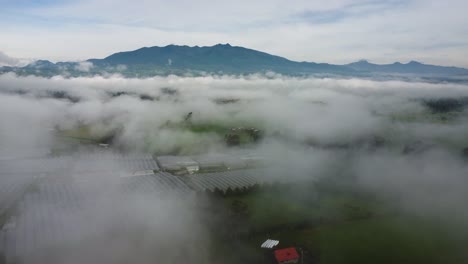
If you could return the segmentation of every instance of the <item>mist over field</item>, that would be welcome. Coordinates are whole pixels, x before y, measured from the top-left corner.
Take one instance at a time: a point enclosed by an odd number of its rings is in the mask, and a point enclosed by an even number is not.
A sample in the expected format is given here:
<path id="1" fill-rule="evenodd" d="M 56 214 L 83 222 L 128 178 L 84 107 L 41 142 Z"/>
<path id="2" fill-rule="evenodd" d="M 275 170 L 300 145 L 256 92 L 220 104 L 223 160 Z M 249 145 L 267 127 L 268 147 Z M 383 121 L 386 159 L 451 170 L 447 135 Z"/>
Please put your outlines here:
<path id="1" fill-rule="evenodd" d="M 49 154 L 60 141 L 57 132 L 80 130 L 85 127 L 87 136 L 93 138 L 112 136 L 112 148 L 130 153 L 152 153 L 160 155 L 216 155 L 220 153 L 256 153 L 275 166 L 268 177 L 289 179 L 293 181 L 319 180 L 344 174 L 361 187 L 411 214 L 441 221 L 460 229 L 466 229 L 468 192 L 468 165 L 464 148 L 468 147 L 468 121 L 463 102 L 468 96 L 468 85 L 448 83 L 427 83 L 416 81 L 382 81 L 358 79 L 298 78 L 275 75 L 180 77 L 176 76 L 130 79 L 119 76 L 67 78 L 19 77 L 13 74 L 0 75 L 0 172 L 3 182 L 19 180 L 7 170 L 8 160 L 36 158 Z M 78 184 L 78 189 L 85 188 L 85 201 L 79 210 L 60 208 L 71 219 L 70 226 L 77 233 L 57 243 L 51 240 L 43 250 L 32 253 L 37 263 L 126 263 L 131 260 L 140 263 L 160 262 L 175 263 L 188 256 L 192 263 L 216 263 L 206 226 L 208 217 L 199 209 L 209 203 L 201 198 L 185 198 L 170 193 L 162 199 L 144 194 L 124 197 L 111 181 L 101 184 Z M 222 136 L 215 131 L 218 126 L 237 127 L 254 127 L 262 131 L 263 137 L 259 143 L 243 147 L 227 147 Z M 437 111 L 430 102 L 456 100 L 457 111 Z M 190 124 L 213 128 L 197 132 L 181 125 L 191 112 Z M 35 207 L 49 207 L 49 201 L 36 201 L 19 214 L 26 214 Z M 308 199 L 314 190 L 296 194 Z M 86 157 L 88 149 L 77 150 L 81 157 Z M 183 254 L 177 250 L 183 244 Z M 75 171 L 80 171 L 78 160 Z M 98 179 L 107 177 L 99 174 Z"/>
<path id="2" fill-rule="evenodd" d="M 182 264 L 468 264 L 468 25 L 466 0 L 298 0 L 211 1 L 161 0 L 0 0 L 0 264 L 148 264 L 153 263 Z"/>

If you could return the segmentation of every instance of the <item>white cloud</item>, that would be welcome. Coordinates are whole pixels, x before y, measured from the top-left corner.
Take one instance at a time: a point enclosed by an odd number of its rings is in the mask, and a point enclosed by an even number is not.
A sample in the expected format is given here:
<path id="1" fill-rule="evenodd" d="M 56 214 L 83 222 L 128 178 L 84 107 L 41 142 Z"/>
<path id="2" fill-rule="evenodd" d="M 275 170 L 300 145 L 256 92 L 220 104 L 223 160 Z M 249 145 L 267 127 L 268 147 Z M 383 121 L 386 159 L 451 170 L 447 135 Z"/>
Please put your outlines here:
<path id="1" fill-rule="evenodd" d="M 18 77 L 12 74 L 0 75 L 0 157 L 5 158 L 28 154 L 31 148 L 47 147 L 53 140 L 50 129 L 55 127 L 66 128 L 86 124 L 91 128 L 91 134 L 111 129 L 123 131 L 115 144 L 135 150 L 164 151 L 176 149 L 180 152 L 194 150 L 205 152 L 216 151 L 228 152 L 220 142 L 220 136 L 213 133 L 193 134 L 184 126 L 175 126 L 172 130 L 167 123 L 178 124 L 188 112 L 193 112 L 193 122 L 230 125 L 251 124 L 265 131 L 267 136 L 263 142 L 247 149 L 272 159 L 282 166 L 271 175 L 283 177 L 325 177 L 342 172 L 347 176 L 355 176 L 359 183 L 381 197 L 389 198 L 393 201 L 401 199 L 403 207 L 414 213 L 435 216 L 451 222 L 456 216 L 466 223 L 468 212 L 465 205 L 468 167 L 461 154 L 461 148 L 467 146 L 466 135 L 468 120 L 463 114 L 453 122 L 406 122 L 392 121 L 391 114 L 424 114 L 426 110 L 420 102 L 420 98 L 468 98 L 468 86 L 457 84 L 436 84 L 417 82 L 363 80 L 359 79 L 330 79 L 277 77 L 269 79 L 259 75 L 236 78 L 228 76 L 183 78 L 175 76 L 140 79 L 127 79 L 117 76 L 107 78 L 97 77 L 64 78 Z M 148 251 L 141 252 L 142 246 L 152 251 L 172 243 L 192 242 L 194 235 L 205 235 L 197 214 L 192 214 L 192 207 L 168 207 L 176 210 L 148 210 L 140 201 L 124 200 L 133 204 L 123 204 L 117 199 L 106 199 L 118 203 L 136 227 L 147 226 L 153 231 L 147 233 L 150 240 L 136 248 L 126 243 L 125 232 L 112 240 L 125 245 L 116 257 L 125 260 L 136 257 L 146 259 Z M 76 216 L 87 220 L 97 216 L 100 220 L 94 242 L 108 241 L 107 231 L 111 231 L 121 216 L 102 209 L 113 207 L 91 198 L 90 218 L 80 212 Z M 80 243 L 76 249 L 83 254 L 69 256 L 65 254 L 62 263 L 74 257 L 83 255 L 89 264 L 96 257 L 107 259 L 115 256 L 115 243 L 109 244 L 110 251 Z M 349 148 L 326 147 L 326 144 L 349 144 L 372 141 L 374 135 L 385 139 L 384 146 L 373 150 L 354 145 Z M 405 144 L 420 141 L 433 145 L 429 152 L 402 154 Z M 239 102 L 222 105 L 213 102 L 213 98 L 240 98 Z M 61 92 L 79 100 L 75 102 L 61 98 L 50 98 Z M 162 87 L 177 90 L 176 98 L 164 94 Z M 139 94 L 159 98 L 154 101 L 140 99 Z M 147 205 L 160 206 L 144 196 Z M 181 229 L 180 238 L 168 236 Z M 106 182 L 106 188 L 98 187 L 97 195 L 110 186 Z M 187 232 L 191 226 L 202 233 Z M 109 95 L 118 92 L 128 93 L 117 97 Z M 86 227 L 90 221 L 77 221 Z M 54 253 L 67 253 L 55 249 Z M 81 232 L 87 238 L 89 233 Z"/>
<path id="2" fill-rule="evenodd" d="M 0 66 L 14 66 L 19 63 L 19 60 L 15 58 L 13 58 L 0 51 Z"/>
<path id="3" fill-rule="evenodd" d="M 3 66 L 23 66 L 33 61 L 34 60 L 26 59 L 22 59 L 16 58 L 9 56 L 3 52 L 1 50 L 0 52 L 0 67 Z"/>
<path id="4" fill-rule="evenodd" d="M 92 62 L 84 61 L 83 62 L 79 62 L 77 66 L 75 68 L 76 70 L 84 72 L 89 72 L 93 67 L 94 66 Z"/>

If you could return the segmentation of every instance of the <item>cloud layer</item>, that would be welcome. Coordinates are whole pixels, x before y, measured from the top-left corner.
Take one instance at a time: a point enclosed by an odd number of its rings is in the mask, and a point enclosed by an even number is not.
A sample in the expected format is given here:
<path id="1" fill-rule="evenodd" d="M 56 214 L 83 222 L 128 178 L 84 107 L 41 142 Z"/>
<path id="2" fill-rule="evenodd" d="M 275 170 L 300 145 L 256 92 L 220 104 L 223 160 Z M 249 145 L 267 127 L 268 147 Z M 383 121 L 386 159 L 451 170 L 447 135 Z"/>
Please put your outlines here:
<path id="1" fill-rule="evenodd" d="M 456 113 L 434 113 L 424 102 L 441 100 L 468 98 L 467 85 L 393 81 L 376 81 L 356 79 L 300 78 L 254 75 L 239 78 L 230 76 L 179 77 L 173 76 L 142 79 L 127 79 L 119 76 L 67 78 L 18 77 L 12 74 L 0 75 L 0 159 L 5 160 L 43 156 L 57 143 L 56 132 L 86 126 L 92 136 L 119 131 L 113 147 L 128 151 L 195 155 L 211 153 L 254 153 L 277 165 L 271 171 L 271 177 L 288 177 L 295 180 L 314 180 L 329 177 L 350 177 L 361 187 L 413 214 L 437 219 L 466 228 L 467 211 L 464 203 L 468 198 L 466 191 L 468 166 L 462 152 L 468 143 L 466 110 Z M 191 258 L 193 263 L 210 263 L 210 241 L 206 231 L 206 215 L 200 214 L 204 200 L 168 198 L 162 200 L 147 196 L 123 197 L 110 181 L 103 184 L 90 184 L 90 201 L 79 211 L 64 216 L 74 219 L 73 225 L 81 235 L 69 240 L 70 244 L 55 244 L 33 256 L 37 263 L 116 263 L 138 259 L 141 264 L 153 260 L 156 255 L 165 257 L 160 260 L 168 262 L 177 261 L 181 256 L 176 248 L 181 244 L 188 245 L 182 255 Z M 259 144 L 242 148 L 226 148 L 222 136 L 212 131 L 196 133 L 180 125 L 191 111 L 193 124 L 257 127 L 266 135 Z M 104 243 L 109 250 L 95 250 Z M 52 206 L 47 202 L 36 206 Z M 119 205 L 120 211 L 111 210 Z"/>

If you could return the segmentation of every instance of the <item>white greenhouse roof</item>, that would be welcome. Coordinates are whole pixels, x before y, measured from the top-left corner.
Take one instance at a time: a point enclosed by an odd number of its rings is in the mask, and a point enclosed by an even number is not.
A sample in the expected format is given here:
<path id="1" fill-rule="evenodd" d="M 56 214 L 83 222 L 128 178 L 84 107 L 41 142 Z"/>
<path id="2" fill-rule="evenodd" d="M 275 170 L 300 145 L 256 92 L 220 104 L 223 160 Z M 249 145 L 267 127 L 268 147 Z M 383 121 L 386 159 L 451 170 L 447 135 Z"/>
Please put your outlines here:
<path id="1" fill-rule="evenodd" d="M 277 240 L 267 239 L 261 246 L 261 248 L 272 248 L 278 245 L 279 243 L 279 241 Z"/>

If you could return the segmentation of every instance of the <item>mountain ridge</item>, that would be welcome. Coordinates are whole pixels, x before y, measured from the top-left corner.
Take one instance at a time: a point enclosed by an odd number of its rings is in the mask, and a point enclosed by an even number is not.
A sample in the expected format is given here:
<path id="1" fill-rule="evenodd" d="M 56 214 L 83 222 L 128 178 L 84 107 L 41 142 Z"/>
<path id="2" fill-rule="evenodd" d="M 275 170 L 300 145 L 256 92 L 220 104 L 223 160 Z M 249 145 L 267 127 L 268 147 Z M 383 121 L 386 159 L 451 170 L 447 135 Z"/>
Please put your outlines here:
<path id="1" fill-rule="evenodd" d="M 181 75 L 190 74 L 194 75 L 211 74 L 232 74 L 236 75 L 272 72 L 286 75 L 303 76 L 319 74 L 326 75 L 360 76 L 383 75 L 447 76 L 468 76 L 468 69 L 463 68 L 432 65 L 414 61 L 403 63 L 397 62 L 390 64 L 376 64 L 363 60 L 342 65 L 301 61 L 295 61 L 279 56 L 260 51 L 239 46 L 232 46 L 228 44 L 217 44 L 213 46 L 197 46 L 175 45 L 144 47 L 135 50 L 118 52 L 101 59 L 91 59 L 81 62 L 59 62 L 55 63 L 45 60 L 40 60 L 23 67 L 0 67 L 0 73 L 14 72 L 20 75 L 29 75 L 52 76 L 61 74 L 73 76 L 94 75 L 100 75 L 116 73 L 131 77 L 143 77 L 172 74 Z M 82 63 L 89 63 L 83 67 Z"/>
<path id="2" fill-rule="evenodd" d="M 377 64 L 371 63 L 366 60 L 361 60 L 356 62 L 350 63 L 344 65 L 359 71 L 386 72 L 401 73 L 411 73 L 422 74 L 420 73 L 432 74 L 436 73 L 438 74 L 463 75 L 468 73 L 468 69 L 458 67 L 450 66 L 441 66 L 426 64 L 413 60 L 407 63 L 396 62 L 389 64 Z"/>

